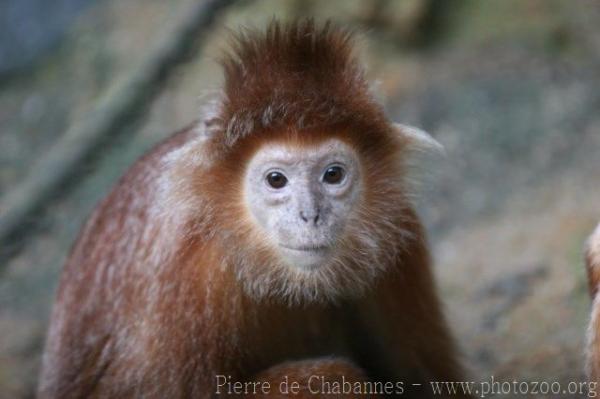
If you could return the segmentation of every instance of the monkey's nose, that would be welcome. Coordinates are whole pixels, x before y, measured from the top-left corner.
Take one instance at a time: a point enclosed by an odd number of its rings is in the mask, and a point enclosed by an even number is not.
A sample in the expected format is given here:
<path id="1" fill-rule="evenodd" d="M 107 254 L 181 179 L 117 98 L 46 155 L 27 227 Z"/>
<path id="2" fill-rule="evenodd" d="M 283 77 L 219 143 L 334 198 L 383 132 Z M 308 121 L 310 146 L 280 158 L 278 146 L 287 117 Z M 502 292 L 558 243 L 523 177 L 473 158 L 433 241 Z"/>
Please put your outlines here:
<path id="1" fill-rule="evenodd" d="M 318 209 L 315 209 L 317 210 L 305 212 L 307 211 L 300 211 L 300 217 L 304 222 L 308 223 L 312 221 L 315 225 L 318 223 L 319 219 L 319 213 L 320 213 Z"/>

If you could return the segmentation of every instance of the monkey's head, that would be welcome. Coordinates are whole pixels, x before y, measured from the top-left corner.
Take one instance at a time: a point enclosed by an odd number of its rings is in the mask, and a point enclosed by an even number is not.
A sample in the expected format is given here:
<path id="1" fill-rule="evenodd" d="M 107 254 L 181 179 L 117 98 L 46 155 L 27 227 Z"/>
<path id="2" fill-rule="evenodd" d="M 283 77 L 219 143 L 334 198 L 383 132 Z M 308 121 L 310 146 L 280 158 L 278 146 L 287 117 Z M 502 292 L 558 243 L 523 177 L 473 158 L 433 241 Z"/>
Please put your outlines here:
<path id="1" fill-rule="evenodd" d="M 227 255 L 227 263 L 247 292 L 255 298 L 282 298 L 290 302 L 332 300 L 361 294 L 389 269 L 400 263 L 406 240 L 419 236 L 406 190 L 406 167 L 410 152 L 432 143 L 420 131 L 392 124 L 386 117 L 381 106 L 374 100 L 362 69 L 353 56 L 352 35 L 329 24 L 319 27 L 310 20 L 286 25 L 273 22 L 265 32 L 245 32 L 234 39 L 233 51 L 224 58 L 225 82 L 221 96 L 200 123 L 202 154 L 203 173 L 198 193 L 207 197 L 211 216 L 200 223 L 208 227 Z M 188 171 L 196 170 L 186 165 Z"/>

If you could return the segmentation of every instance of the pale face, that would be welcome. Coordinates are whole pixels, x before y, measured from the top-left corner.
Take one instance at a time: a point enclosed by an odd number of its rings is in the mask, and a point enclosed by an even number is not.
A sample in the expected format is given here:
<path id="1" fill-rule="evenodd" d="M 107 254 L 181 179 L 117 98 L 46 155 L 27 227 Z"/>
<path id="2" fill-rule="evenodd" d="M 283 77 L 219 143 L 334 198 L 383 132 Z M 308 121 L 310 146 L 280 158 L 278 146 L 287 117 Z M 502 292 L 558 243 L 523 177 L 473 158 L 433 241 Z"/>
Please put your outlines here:
<path id="1" fill-rule="evenodd" d="M 343 233 L 346 222 L 360 195 L 361 189 L 358 158 L 356 152 L 348 145 L 337 139 L 330 139 L 320 144 L 307 147 L 300 147 L 289 144 L 270 144 L 260 148 L 250 161 L 246 171 L 244 186 L 245 203 L 254 221 L 285 262 L 291 266 L 309 270 L 319 268 L 333 255 L 337 243 Z"/>

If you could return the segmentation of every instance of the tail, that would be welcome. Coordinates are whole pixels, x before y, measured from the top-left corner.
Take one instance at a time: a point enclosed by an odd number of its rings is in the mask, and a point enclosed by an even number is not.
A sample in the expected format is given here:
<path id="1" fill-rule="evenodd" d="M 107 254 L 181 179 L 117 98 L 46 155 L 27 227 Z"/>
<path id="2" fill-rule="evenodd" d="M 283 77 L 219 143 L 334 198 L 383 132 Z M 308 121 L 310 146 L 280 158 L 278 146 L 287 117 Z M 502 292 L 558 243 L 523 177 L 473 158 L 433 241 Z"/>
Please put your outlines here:
<path id="1" fill-rule="evenodd" d="M 590 321 L 587 333 L 586 362 L 586 371 L 590 381 L 596 381 L 600 382 L 600 296 L 598 292 L 600 285 L 600 223 L 587 241 L 586 245 L 585 260 L 588 278 L 588 283 L 589 291 L 593 301 L 592 306 Z"/>

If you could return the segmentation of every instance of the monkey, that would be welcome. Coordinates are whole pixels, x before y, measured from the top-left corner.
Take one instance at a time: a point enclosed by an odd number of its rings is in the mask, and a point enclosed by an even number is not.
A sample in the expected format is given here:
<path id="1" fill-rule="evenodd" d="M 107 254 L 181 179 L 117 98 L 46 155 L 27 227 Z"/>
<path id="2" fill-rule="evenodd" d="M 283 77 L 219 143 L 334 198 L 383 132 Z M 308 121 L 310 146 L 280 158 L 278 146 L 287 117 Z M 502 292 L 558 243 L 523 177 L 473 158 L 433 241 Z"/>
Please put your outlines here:
<path id="1" fill-rule="evenodd" d="M 585 257 L 585 262 L 588 279 L 588 286 L 590 295 L 592 299 L 592 305 L 590 321 L 587 332 L 586 357 L 586 373 L 590 381 L 600 382 L 600 299 L 598 296 L 598 289 L 600 285 L 600 223 L 586 242 Z"/>
<path id="2" fill-rule="evenodd" d="M 274 393 L 284 379 L 295 380 L 303 388 L 297 397 L 319 397 L 311 377 L 334 383 L 342 377 L 359 384 L 379 387 L 369 392 L 354 392 L 345 396 L 381 397 L 399 394 L 409 397 L 429 397 L 428 381 L 462 381 L 464 374 L 457 348 L 444 315 L 434 279 L 424 228 L 414 208 L 408 181 L 412 156 L 436 147 L 435 140 L 421 130 L 391 122 L 375 98 L 356 54 L 354 32 L 310 19 L 287 22 L 272 21 L 265 30 L 245 30 L 232 36 L 230 47 L 220 59 L 224 74 L 223 87 L 193 124 L 166 139 L 139 159 L 124 175 L 86 221 L 62 271 L 47 338 L 38 393 L 40 398 L 217 398 L 226 381 L 271 382 Z M 382 389 L 384 382 L 394 383 L 390 391 Z M 261 396 L 261 392 L 243 393 L 248 396 Z"/>

